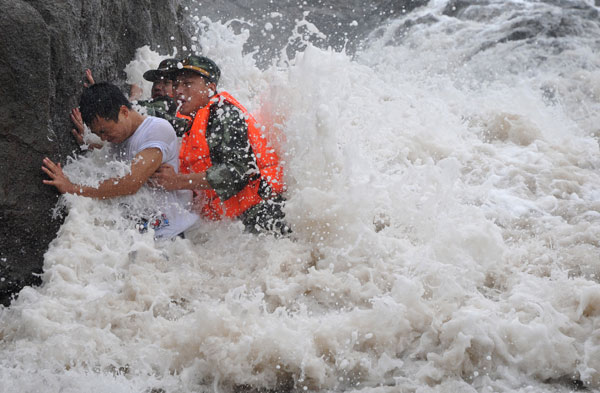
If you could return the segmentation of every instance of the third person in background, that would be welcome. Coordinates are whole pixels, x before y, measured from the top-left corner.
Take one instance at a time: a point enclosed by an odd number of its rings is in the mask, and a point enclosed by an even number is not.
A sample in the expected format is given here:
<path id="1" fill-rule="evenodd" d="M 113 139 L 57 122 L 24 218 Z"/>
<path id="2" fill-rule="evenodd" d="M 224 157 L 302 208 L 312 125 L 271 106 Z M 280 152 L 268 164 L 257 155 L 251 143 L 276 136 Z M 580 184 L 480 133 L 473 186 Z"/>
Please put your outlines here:
<path id="1" fill-rule="evenodd" d="M 174 95 L 173 90 L 172 71 L 177 69 L 178 59 L 166 59 L 161 61 L 157 69 L 153 69 L 146 71 L 143 75 L 144 79 L 153 83 L 151 93 L 151 99 L 147 100 L 139 100 L 135 103 L 140 106 L 140 110 L 148 115 L 163 118 L 171 123 L 176 132 L 177 136 L 182 136 L 188 125 L 189 117 L 178 115 L 177 108 L 178 104 L 173 97 Z M 130 92 L 131 100 L 136 99 L 133 85 Z"/>

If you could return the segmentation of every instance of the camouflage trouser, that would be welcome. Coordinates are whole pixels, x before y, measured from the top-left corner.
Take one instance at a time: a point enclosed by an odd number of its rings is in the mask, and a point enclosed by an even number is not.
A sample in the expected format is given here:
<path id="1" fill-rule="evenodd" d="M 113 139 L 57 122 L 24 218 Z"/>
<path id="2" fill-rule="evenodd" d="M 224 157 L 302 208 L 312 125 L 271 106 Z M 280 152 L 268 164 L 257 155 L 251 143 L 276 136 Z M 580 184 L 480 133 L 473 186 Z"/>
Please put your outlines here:
<path id="1" fill-rule="evenodd" d="M 240 217 L 248 232 L 256 234 L 261 233 L 266 233 L 275 235 L 276 237 L 289 235 L 292 231 L 285 221 L 285 214 L 282 210 L 286 200 L 280 196 L 276 197 L 263 201 L 244 212 Z"/>

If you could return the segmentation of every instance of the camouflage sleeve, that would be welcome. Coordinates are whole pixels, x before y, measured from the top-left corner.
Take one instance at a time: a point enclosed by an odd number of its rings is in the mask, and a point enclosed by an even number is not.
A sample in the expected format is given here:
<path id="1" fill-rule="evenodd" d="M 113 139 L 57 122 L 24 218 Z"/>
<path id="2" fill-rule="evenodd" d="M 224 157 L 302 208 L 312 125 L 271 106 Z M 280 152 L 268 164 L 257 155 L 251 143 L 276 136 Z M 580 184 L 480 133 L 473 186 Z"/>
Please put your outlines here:
<path id="1" fill-rule="evenodd" d="M 227 200 L 239 192 L 254 178 L 260 174 L 249 142 L 247 126 L 243 114 L 234 106 L 228 103 L 223 103 L 212 106 L 207 129 L 207 137 L 212 165 L 206 172 L 206 179 L 222 201 Z"/>
<path id="2" fill-rule="evenodd" d="M 147 115 L 161 117 L 156 113 L 168 113 L 168 103 L 163 100 L 141 100 L 134 103 L 141 109 L 140 112 Z"/>

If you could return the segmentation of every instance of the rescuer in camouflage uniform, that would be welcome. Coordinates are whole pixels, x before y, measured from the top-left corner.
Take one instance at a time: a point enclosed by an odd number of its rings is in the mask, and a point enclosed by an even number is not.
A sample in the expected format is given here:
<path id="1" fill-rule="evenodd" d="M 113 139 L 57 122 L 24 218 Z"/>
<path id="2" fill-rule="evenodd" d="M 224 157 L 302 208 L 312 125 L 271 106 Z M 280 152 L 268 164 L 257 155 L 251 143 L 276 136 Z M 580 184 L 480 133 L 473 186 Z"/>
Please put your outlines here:
<path id="1" fill-rule="evenodd" d="M 141 100 L 135 103 L 141 107 L 141 112 L 151 116 L 163 118 L 170 122 L 176 132 L 177 136 L 182 136 L 188 126 L 188 119 L 177 116 L 177 102 L 173 99 L 172 82 L 170 71 L 177 69 L 178 59 L 166 59 L 161 62 L 156 70 L 148 70 L 143 75 L 144 79 L 153 83 L 150 100 Z"/>
<path id="2" fill-rule="evenodd" d="M 202 203 L 200 214 L 206 218 L 215 220 L 225 217 L 241 219 L 248 231 L 254 233 L 265 232 L 277 235 L 285 235 L 291 232 L 284 220 L 285 216 L 283 211 L 284 199 L 281 194 L 285 189 L 279 160 L 273 148 L 268 145 L 254 119 L 235 99 L 225 92 L 217 92 L 216 86 L 220 76 L 220 70 L 213 61 L 205 57 L 193 55 L 182 61 L 183 66 L 173 71 L 175 97 L 181 104 L 179 112 L 194 119 L 183 137 L 180 153 L 179 174 L 170 166 L 164 165 L 151 177 L 154 181 L 168 190 L 193 189 Z"/>

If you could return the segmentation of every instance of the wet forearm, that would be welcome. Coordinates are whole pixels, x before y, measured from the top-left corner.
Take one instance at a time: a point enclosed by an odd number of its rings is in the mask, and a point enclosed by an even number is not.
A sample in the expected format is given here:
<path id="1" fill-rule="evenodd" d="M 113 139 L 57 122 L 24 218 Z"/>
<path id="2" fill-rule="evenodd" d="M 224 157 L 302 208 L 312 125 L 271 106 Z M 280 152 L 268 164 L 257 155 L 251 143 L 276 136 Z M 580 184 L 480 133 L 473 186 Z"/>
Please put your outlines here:
<path id="1" fill-rule="evenodd" d="M 131 172 L 124 176 L 119 178 L 113 178 L 103 181 L 98 187 L 74 186 L 74 193 L 84 196 L 93 198 L 102 199 L 135 194 L 158 168 L 162 161 L 162 152 L 157 148 L 149 148 L 137 154 L 132 161 Z"/>
<path id="2" fill-rule="evenodd" d="M 99 199 L 104 199 L 135 194 L 140 189 L 143 184 L 141 180 L 128 176 L 118 179 L 109 179 L 103 182 L 97 187 L 77 185 L 74 184 L 71 190 L 67 191 L 69 193 Z"/>

